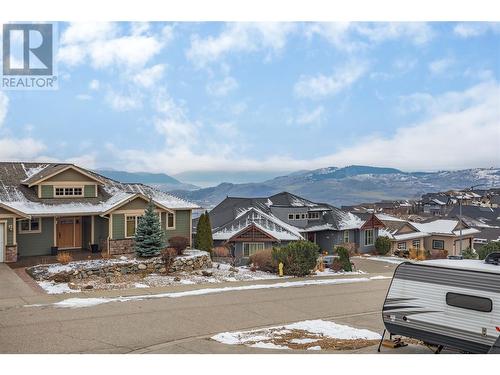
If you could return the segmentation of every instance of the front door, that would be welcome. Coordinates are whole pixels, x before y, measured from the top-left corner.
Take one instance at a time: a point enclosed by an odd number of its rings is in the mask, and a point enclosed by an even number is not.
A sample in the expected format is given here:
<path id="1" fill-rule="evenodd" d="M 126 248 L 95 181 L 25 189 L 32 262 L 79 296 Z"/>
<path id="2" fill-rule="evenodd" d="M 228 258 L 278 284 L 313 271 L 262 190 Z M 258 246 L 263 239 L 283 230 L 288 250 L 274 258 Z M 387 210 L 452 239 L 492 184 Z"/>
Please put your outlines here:
<path id="1" fill-rule="evenodd" d="M 63 217 L 57 219 L 57 245 L 60 249 L 69 248 L 81 248 L 81 217 Z"/>

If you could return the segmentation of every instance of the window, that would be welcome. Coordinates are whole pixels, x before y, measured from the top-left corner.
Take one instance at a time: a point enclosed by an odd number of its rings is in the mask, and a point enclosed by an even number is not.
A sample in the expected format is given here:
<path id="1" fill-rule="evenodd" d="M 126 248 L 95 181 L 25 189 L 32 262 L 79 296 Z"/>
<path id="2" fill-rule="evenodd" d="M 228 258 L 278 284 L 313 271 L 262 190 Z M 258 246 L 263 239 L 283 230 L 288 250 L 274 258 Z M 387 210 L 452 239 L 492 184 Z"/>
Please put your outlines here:
<path id="1" fill-rule="evenodd" d="M 398 242 L 397 245 L 397 249 L 400 250 L 406 250 L 407 246 L 406 247 L 406 242 Z"/>
<path id="2" fill-rule="evenodd" d="M 81 187 L 55 187 L 54 190 L 54 195 L 58 197 L 77 196 L 83 196 L 83 188 Z"/>
<path id="3" fill-rule="evenodd" d="M 255 253 L 259 251 L 264 250 L 264 243 L 243 243 L 243 255 L 244 257 L 248 257 Z"/>
<path id="4" fill-rule="evenodd" d="M 125 237 L 129 238 L 135 236 L 137 225 L 139 221 L 142 216 L 126 216 L 125 225 Z"/>
<path id="5" fill-rule="evenodd" d="M 421 249 L 420 248 L 420 240 L 413 240 L 412 243 L 412 247 L 417 250 Z"/>
<path id="6" fill-rule="evenodd" d="M 290 220 L 294 220 L 294 214 L 288 214 L 288 219 Z"/>
<path id="7" fill-rule="evenodd" d="M 311 219 L 315 220 L 320 218 L 320 212 L 309 212 L 308 214 L 308 218 Z"/>
<path id="8" fill-rule="evenodd" d="M 306 214 L 304 213 L 301 214 L 301 219 L 304 219 L 302 220 L 306 219 Z"/>
<path id="9" fill-rule="evenodd" d="M 40 233 L 41 231 L 41 220 L 38 216 L 38 218 L 25 219 L 19 220 L 19 233 Z"/>
<path id="10" fill-rule="evenodd" d="M 173 213 L 168 212 L 167 215 L 167 220 L 166 227 L 172 229 L 170 228 L 175 228 L 175 217 Z"/>
<path id="11" fill-rule="evenodd" d="M 349 241 L 349 231 L 347 230 L 345 230 L 343 234 L 343 241 L 344 243 L 348 243 Z"/>
<path id="12" fill-rule="evenodd" d="M 295 214 L 295 218 L 296 220 L 300 220 L 300 214 Z"/>
<path id="13" fill-rule="evenodd" d="M 432 243 L 432 247 L 433 249 L 444 250 L 444 240 L 433 240 Z"/>
<path id="14" fill-rule="evenodd" d="M 456 307 L 483 312 L 492 312 L 492 300 L 488 298 L 481 297 L 462 294 L 449 292 L 446 295 L 446 304 L 450 306 Z"/>
<path id="15" fill-rule="evenodd" d="M 373 229 L 366 229 L 365 232 L 365 246 L 373 245 L 374 241 L 374 234 Z"/>

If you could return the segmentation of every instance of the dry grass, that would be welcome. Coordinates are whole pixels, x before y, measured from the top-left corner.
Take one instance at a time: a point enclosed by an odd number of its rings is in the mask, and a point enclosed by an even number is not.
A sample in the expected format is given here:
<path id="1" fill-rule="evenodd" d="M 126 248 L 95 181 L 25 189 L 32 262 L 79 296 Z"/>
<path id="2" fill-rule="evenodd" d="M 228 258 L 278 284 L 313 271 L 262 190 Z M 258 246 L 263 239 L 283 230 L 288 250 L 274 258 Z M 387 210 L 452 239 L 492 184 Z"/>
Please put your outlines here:
<path id="1" fill-rule="evenodd" d="M 59 254 L 58 252 L 57 258 L 56 258 L 59 263 L 63 264 L 67 264 L 73 260 L 73 258 L 69 252 L 60 252 Z"/>
<path id="2" fill-rule="evenodd" d="M 298 329 L 293 329 L 284 331 L 280 328 L 264 332 L 267 334 L 271 333 L 272 337 L 266 340 L 259 340 L 258 342 L 271 343 L 281 346 L 286 346 L 293 350 L 307 350 L 308 348 L 320 346 L 322 350 L 354 350 L 378 344 L 379 340 L 353 339 L 336 339 L 307 331 Z M 314 339 L 315 341 L 307 343 L 297 343 L 291 342 L 295 339 Z M 247 341 L 244 345 L 251 345 L 256 343 L 257 341 Z M 254 334 L 258 336 L 259 332 L 252 332 Z"/>

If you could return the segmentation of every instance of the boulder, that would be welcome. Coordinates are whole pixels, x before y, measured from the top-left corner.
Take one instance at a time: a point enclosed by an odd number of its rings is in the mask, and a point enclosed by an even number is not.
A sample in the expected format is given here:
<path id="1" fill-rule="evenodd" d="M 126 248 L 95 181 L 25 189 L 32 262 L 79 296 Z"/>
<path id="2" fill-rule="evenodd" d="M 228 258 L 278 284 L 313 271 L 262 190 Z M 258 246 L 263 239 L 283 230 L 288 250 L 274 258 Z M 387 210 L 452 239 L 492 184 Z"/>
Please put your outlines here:
<path id="1" fill-rule="evenodd" d="M 141 263 L 138 265 L 138 269 L 140 270 L 144 270 L 148 268 L 147 267 L 145 264 Z"/>
<path id="2" fill-rule="evenodd" d="M 210 277 L 213 276 L 213 272 L 205 270 L 203 270 L 202 273 L 202 275 L 206 277 Z"/>

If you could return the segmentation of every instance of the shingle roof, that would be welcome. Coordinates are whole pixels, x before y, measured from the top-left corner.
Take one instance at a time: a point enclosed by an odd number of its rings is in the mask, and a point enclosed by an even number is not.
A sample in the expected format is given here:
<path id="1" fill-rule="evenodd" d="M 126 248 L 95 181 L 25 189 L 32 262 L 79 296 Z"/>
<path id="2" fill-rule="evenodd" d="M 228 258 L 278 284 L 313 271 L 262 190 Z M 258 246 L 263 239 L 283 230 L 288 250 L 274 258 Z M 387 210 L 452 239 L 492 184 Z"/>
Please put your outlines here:
<path id="1" fill-rule="evenodd" d="M 105 177 L 88 170 L 83 170 L 100 181 L 102 181 L 102 185 L 98 185 L 97 197 L 89 198 L 67 198 L 63 200 L 55 198 L 39 198 L 35 190 L 27 186 L 29 181 L 33 182 L 53 173 L 65 169 L 69 164 L 33 163 L 9 162 L 0 162 L 0 202 L 6 205 L 29 215 L 42 215 L 76 213 L 103 213 L 115 205 L 138 194 L 151 198 L 158 203 L 169 208 L 176 209 L 183 208 L 187 209 L 198 208 L 195 204 L 145 185 L 137 183 L 121 183 Z"/>

